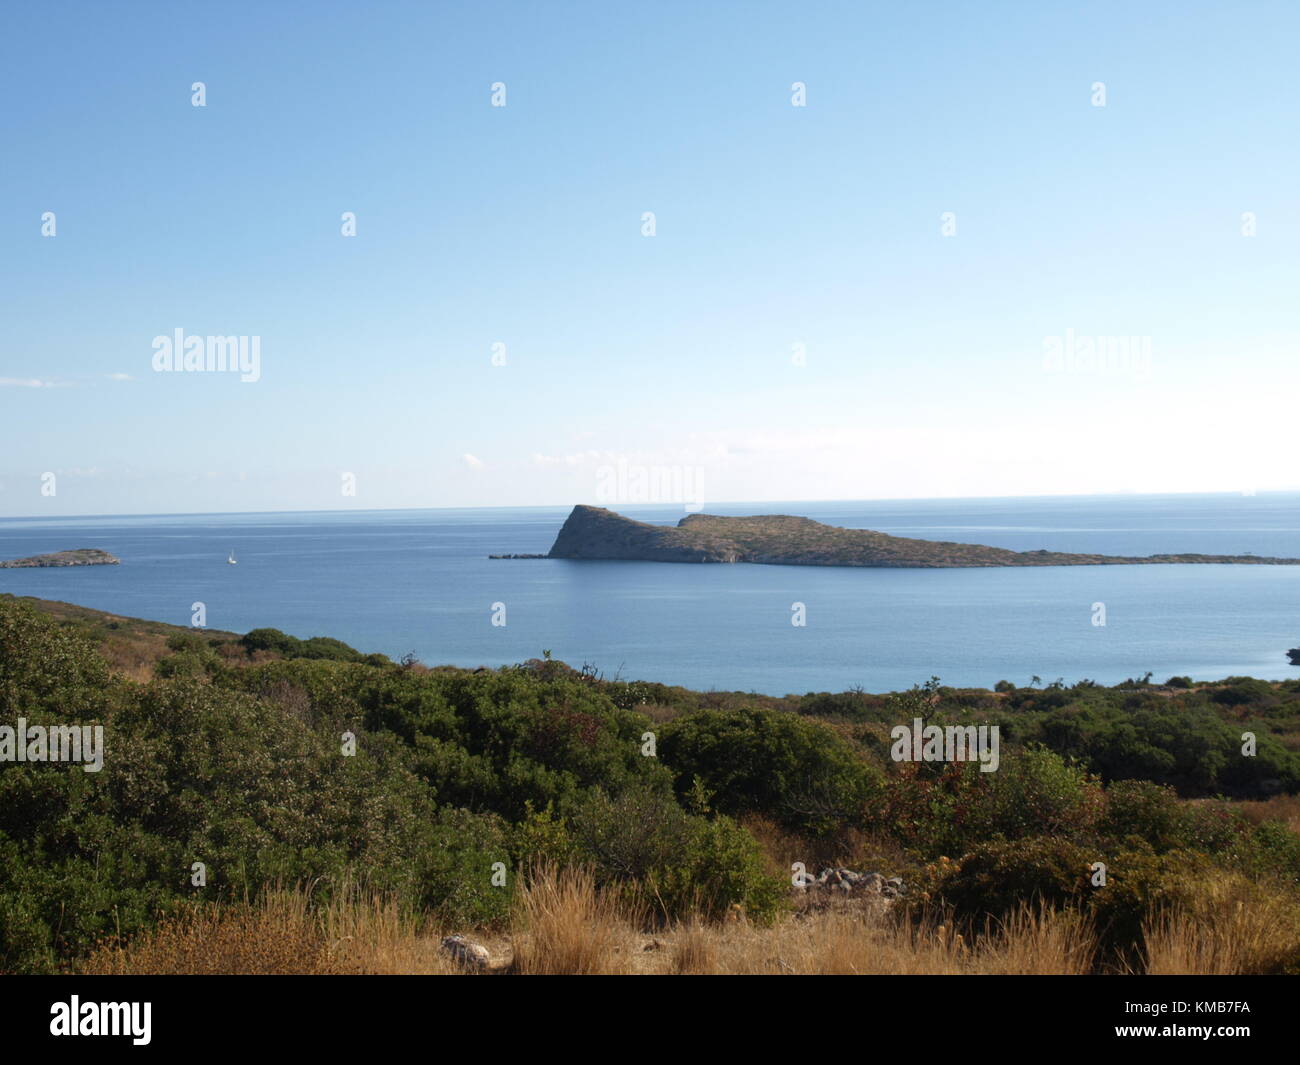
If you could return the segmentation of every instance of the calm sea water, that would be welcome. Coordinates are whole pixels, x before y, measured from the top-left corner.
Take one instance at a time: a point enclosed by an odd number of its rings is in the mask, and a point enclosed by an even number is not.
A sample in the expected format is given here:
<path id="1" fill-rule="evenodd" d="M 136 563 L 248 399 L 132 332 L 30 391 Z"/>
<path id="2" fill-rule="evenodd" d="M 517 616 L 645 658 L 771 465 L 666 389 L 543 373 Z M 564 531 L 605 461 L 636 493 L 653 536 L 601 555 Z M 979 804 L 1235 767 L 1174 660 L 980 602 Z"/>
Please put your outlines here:
<path id="1" fill-rule="evenodd" d="M 1300 566 L 1138 566 L 960 570 L 896 570 L 486 559 L 488 552 L 546 552 L 569 510 L 546 508 L 0 520 L 0 557 L 11 558 L 75 547 L 100 547 L 123 559 L 119 567 L 0 571 L 0 591 L 63 600 L 116 613 L 188 625 L 193 602 L 205 603 L 209 627 L 239 631 L 269 625 L 302 637 L 329 634 L 365 651 L 415 655 L 427 664 L 501 665 L 540 655 L 544 648 L 573 665 L 593 664 L 610 676 L 776 694 L 845 689 L 898 690 L 938 675 L 947 684 L 989 686 L 1001 679 L 1117 682 L 1152 671 L 1158 681 L 1180 673 L 1207 680 L 1240 673 L 1269 678 L 1300 676 L 1283 652 L 1300 644 Z M 1300 494 L 1103 497 L 708 506 L 711 514 L 799 513 L 830 523 L 926 539 L 974 542 L 1009 548 L 1126 554 L 1194 552 L 1300 557 Z M 623 506 L 616 509 L 643 520 L 673 524 L 684 514 L 679 506 Z M 506 604 L 507 625 L 491 625 L 492 603 Z M 791 626 L 794 602 L 806 606 L 806 627 Z M 1093 603 L 1105 603 L 1106 626 L 1093 625 Z"/>

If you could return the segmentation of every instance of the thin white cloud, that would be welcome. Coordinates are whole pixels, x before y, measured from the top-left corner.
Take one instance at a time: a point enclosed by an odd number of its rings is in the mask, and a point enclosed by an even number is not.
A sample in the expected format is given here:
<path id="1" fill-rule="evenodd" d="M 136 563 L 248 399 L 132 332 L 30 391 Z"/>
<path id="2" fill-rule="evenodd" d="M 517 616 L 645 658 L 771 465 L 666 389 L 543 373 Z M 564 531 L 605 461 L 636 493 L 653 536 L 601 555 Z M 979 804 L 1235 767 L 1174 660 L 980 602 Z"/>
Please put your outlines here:
<path id="1" fill-rule="evenodd" d="M 485 465 L 482 460 L 470 453 L 464 453 L 462 457 L 463 461 L 470 469 L 478 470 L 484 469 Z"/>
<path id="2" fill-rule="evenodd" d="M 0 377 L 0 387 L 44 388 L 69 387 L 74 387 L 78 380 L 83 381 L 101 379 L 119 382 L 132 381 L 136 379 L 132 375 L 122 372 L 113 372 L 100 375 L 96 378 L 81 378 L 73 380 L 64 380 L 9 377 Z"/>

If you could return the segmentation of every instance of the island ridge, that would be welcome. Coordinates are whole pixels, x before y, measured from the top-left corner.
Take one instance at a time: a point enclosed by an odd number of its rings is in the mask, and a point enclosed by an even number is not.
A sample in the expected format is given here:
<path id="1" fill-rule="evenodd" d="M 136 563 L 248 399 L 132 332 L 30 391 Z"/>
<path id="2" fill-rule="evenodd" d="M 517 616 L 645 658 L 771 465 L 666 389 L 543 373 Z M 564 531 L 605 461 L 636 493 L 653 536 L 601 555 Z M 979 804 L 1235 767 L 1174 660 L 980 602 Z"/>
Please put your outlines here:
<path id="1" fill-rule="evenodd" d="M 913 568 L 1168 564 L 1209 564 L 1298 565 L 1300 559 L 1245 555 L 1161 554 L 1142 557 L 1038 551 L 1017 551 L 981 545 L 896 537 L 880 532 L 829 526 L 805 517 L 778 515 L 729 517 L 689 513 L 675 526 L 659 526 L 637 521 L 603 508 L 578 504 L 565 521 L 547 557 L 557 559 L 720 563 Z"/>

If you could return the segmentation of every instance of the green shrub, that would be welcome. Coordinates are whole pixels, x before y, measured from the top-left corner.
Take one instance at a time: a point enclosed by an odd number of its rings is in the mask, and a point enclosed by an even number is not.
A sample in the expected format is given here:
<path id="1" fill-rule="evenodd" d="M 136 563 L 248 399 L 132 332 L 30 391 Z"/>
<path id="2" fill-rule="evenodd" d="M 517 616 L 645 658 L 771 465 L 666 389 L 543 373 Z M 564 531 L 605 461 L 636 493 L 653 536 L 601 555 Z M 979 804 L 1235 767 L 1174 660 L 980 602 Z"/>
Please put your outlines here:
<path id="1" fill-rule="evenodd" d="M 1300 790 L 1300 756 L 1285 749 L 1267 732 L 1258 728 L 1258 751 L 1252 758 L 1242 755 L 1242 723 L 1225 721 L 1200 695 L 1187 705 L 1140 693 L 1129 696 L 1123 705 L 1092 700 L 1049 713 L 1036 721 L 1025 736 L 1065 755 L 1078 759 L 1105 780 L 1138 779 L 1173 785 L 1184 796 L 1204 796 L 1222 792 L 1243 795 L 1267 793 L 1267 781 L 1279 782 L 1284 791 Z"/>
<path id="2" fill-rule="evenodd" d="M 1068 840 L 1057 838 L 1033 837 L 1011 841 L 1004 840 L 979 844 L 958 862 L 946 863 L 951 870 L 940 878 L 934 889 L 938 902 L 951 908 L 956 918 L 980 927 L 987 918 L 1003 919 L 1025 902 L 1042 902 L 1051 906 L 1079 906 L 1084 904 L 1090 892 L 1091 864 L 1097 860 L 1097 853 Z"/>
<path id="3" fill-rule="evenodd" d="M 1214 702 L 1231 707 L 1266 704 L 1274 699 L 1274 693 L 1271 685 L 1264 681 L 1252 678 L 1241 678 L 1233 677 L 1225 682 L 1226 686 L 1215 690 L 1211 697 Z"/>
<path id="4" fill-rule="evenodd" d="M 292 657 L 301 643 L 298 639 L 274 628 L 258 628 L 248 632 L 240 640 L 241 645 L 251 654 L 257 651 L 268 651 L 280 654 L 286 657 Z"/>
<path id="5" fill-rule="evenodd" d="M 160 659 L 155 667 L 155 676 L 162 679 L 181 678 L 197 678 L 205 676 L 218 665 L 216 657 L 210 650 L 197 652 L 185 650 Z"/>
<path id="6" fill-rule="evenodd" d="M 303 640 L 273 628 L 259 628 L 250 631 L 241 638 L 240 644 L 250 655 L 258 651 L 269 651 L 287 658 L 300 658 L 346 662 L 363 661 L 366 657 L 340 640 L 318 636 Z M 383 657 L 384 665 L 389 661 Z"/>
<path id="7" fill-rule="evenodd" d="M 1100 942 L 1114 964 L 1135 968 L 1141 965 L 1140 953 L 1143 943 L 1142 924 L 1161 909 L 1185 904 L 1198 890 L 1198 883 L 1211 875 L 1212 864 L 1206 855 L 1183 851 L 1156 854 L 1149 848 L 1136 844 L 1128 848 L 1109 853 L 1102 859 L 1106 865 L 1106 885 L 1091 890 L 1088 901 Z"/>
<path id="8" fill-rule="evenodd" d="M 716 918 L 733 906 L 741 906 L 753 920 L 769 921 L 786 897 L 782 884 L 765 873 L 759 847 L 750 834 L 725 815 L 713 818 L 685 813 L 667 789 L 650 786 L 631 789 L 614 798 L 595 790 L 579 805 L 572 818 L 573 855 L 592 866 L 601 882 L 621 885 L 630 900 L 663 919 L 684 918 L 693 913 Z"/>
<path id="9" fill-rule="evenodd" d="M 179 632 L 169 636 L 165 642 L 166 647 L 173 652 L 187 652 L 193 654 L 202 655 L 210 651 L 209 641 L 202 635 L 196 632 Z"/>
<path id="10" fill-rule="evenodd" d="M 1247 875 L 1275 878 L 1293 891 L 1300 887 L 1300 836 L 1279 821 L 1264 821 L 1234 846 L 1230 859 Z"/>
<path id="11" fill-rule="evenodd" d="M 1130 837 L 1142 840 L 1157 853 L 1180 849 L 1220 851 L 1230 847 L 1248 833 L 1249 827 L 1241 817 L 1220 804 L 1196 803 L 1180 799 L 1173 788 L 1144 781 L 1115 781 L 1106 790 L 1106 810 L 1099 827 L 1102 836 L 1112 842 L 1121 842 Z"/>
<path id="12" fill-rule="evenodd" d="M 1080 767 L 1041 747 L 1003 750 L 998 771 L 983 773 L 977 763 L 896 763 L 889 776 L 874 828 L 892 835 L 914 853 L 923 858 L 964 854 L 979 844 L 999 840 L 1011 840 L 1051 833 L 1076 838 L 1090 836 L 1105 807 L 1101 785 Z"/>
<path id="13" fill-rule="evenodd" d="M 512 865 L 510 851 L 510 827 L 501 819 L 493 815 L 474 814 L 468 811 L 444 808 L 437 815 L 428 844 L 411 857 L 418 865 L 418 905 L 436 912 L 445 920 L 458 927 L 503 923 L 508 916 L 516 887 L 519 867 Z"/>
<path id="14" fill-rule="evenodd" d="M 677 718 L 663 727 L 658 744 L 659 757 L 673 772 L 678 796 L 685 796 L 701 780 L 718 810 L 731 815 L 753 812 L 763 813 L 794 829 L 824 835 L 846 825 L 864 823 L 867 804 L 880 792 L 880 772 L 828 727 L 785 712 L 762 709 L 733 711 L 702 710 Z"/>
<path id="15" fill-rule="evenodd" d="M 523 819 L 515 826 L 512 849 L 516 868 L 523 870 L 544 867 L 563 868 L 575 862 L 576 846 L 566 823 L 549 804 L 540 812 L 528 801 Z"/>

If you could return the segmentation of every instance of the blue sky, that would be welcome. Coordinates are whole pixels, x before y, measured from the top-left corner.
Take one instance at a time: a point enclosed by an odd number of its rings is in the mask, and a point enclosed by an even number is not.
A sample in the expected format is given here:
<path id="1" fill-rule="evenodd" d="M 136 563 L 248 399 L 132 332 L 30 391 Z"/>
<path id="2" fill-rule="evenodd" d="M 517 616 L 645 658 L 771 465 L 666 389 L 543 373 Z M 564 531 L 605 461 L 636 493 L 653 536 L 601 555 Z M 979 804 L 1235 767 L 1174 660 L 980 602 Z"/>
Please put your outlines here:
<path id="1" fill-rule="evenodd" d="M 616 503 L 597 491 L 610 468 L 690 473 L 704 502 L 1297 488 L 1292 430 L 1300 315 L 1296 244 L 1300 231 L 1300 79 L 1293 56 L 1300 11 L 1294 4 L 725 4 L 85 4 L 10 9 L 0 52 L 0 443 L 0 515 Z M 153 371 L 153 337 L 185 333 L 260 337 L 261 377 Z M 1051 338 L 1135 338 L 1107 360 L 1050 362 Z M 357 236 L 340 235 L 342 212 L 355 212 Z M 506 107 L 491 107 L 492 83 L 506 84 Z M 806 84 L 806 107 L 791 106 L 792 83 Z M 206 107 L 191 106 L 193 82 L 206 84 Z M 356 474 L 356 496 L 341 495 L 342 473 Z M 42 236 L 43 213 L 55 212 L 57 236 Z M 642 213 L 655 213 L 655 236 L 642 236 Z"/>

